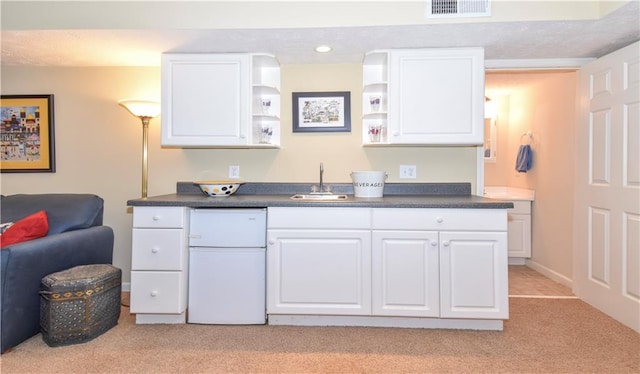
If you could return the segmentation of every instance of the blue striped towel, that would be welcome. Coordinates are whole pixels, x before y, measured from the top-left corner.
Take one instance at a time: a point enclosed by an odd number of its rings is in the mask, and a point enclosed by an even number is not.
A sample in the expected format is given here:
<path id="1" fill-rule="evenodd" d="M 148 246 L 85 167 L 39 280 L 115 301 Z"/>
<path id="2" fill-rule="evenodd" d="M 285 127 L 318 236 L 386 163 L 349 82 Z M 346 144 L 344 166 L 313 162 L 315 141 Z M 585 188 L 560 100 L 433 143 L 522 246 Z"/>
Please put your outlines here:
<path id="1" fill-rule="evenodd" d="M 533 152 L 530 145 L 526 144 L 524 145 L 520 145 L 516 161 L 515 169 L 519 172 L 524 173 L 531 169 L 532 164 Z"/>

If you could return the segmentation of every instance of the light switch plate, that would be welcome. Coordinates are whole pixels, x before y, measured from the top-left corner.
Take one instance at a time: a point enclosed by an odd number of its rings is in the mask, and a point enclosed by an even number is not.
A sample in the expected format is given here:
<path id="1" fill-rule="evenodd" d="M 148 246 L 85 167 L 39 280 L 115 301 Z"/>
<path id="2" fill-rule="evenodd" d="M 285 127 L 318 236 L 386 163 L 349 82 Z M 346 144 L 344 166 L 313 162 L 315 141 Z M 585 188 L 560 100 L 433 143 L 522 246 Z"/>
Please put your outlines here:
<path id="1" fill-rule="evenodd" d="M 417 175 L 417 170 L 415 165 L 400 165 L 400 170 L 399 174 L 401 179 L 415 179 Z"/>
<path id="2" fill-rule="evenodd" d="M 229 168 L 229 178 L 237 179 L 240 178 L 240 167 L 237 165 L 230 165 Z"/>

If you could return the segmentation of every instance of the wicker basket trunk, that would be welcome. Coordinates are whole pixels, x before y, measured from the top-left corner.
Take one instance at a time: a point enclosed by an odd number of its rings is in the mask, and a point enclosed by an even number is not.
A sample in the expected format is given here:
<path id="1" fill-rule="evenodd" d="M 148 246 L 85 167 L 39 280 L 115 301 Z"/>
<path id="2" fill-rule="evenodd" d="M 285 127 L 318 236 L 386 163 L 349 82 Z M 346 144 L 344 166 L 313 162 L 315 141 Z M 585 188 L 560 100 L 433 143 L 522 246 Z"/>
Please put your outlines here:
<path id="1" fill-rule="evenodd" d="M 42 279 L 42 285 L 40 311 L 40 323 L 43 340 L 50 346 L 59 346 L 82 343 L 97 337 L 117 324 L 120 313 L 121 291 L 121 270 L 111 265 L 84 265 L 48 275 Z"/>

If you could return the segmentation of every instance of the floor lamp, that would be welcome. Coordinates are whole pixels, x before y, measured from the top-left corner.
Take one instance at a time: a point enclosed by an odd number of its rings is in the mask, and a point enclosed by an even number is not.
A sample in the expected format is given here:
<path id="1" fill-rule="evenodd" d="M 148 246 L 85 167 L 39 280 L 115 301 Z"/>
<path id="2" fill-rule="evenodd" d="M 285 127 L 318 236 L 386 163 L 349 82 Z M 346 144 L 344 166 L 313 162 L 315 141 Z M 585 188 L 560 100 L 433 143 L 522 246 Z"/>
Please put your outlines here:
<path id="1" fill-rule="evenodd" d="M 118 104 L 124 107 L 132 114 L 140 119 L 143 125 L 142 154 L 142 198 L 146 198 L 148 189 L 148 172 L 147 168 L 148 142 L 148 126 L 151 119 L 160 115 L 160 103 L 155 101 L 128 99 L 118 100 Z"/>

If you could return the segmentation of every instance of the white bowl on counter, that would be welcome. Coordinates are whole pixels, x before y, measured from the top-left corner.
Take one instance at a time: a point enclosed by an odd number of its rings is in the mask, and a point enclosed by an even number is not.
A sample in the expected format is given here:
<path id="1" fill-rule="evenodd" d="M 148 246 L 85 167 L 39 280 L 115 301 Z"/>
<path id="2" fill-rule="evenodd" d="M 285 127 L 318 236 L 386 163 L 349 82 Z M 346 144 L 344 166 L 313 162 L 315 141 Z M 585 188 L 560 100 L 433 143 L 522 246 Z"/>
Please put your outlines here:
<path id="1" fill-rule="evenodd" d="M 245 183 L 240 181 L 224 180 L 212 180 L 210 181 L 199 181 L 193 183 L 200 188 L 203 193 L 211 197 L 226 197 L 231 195 L 235 193 L 241 184 Z"/>

